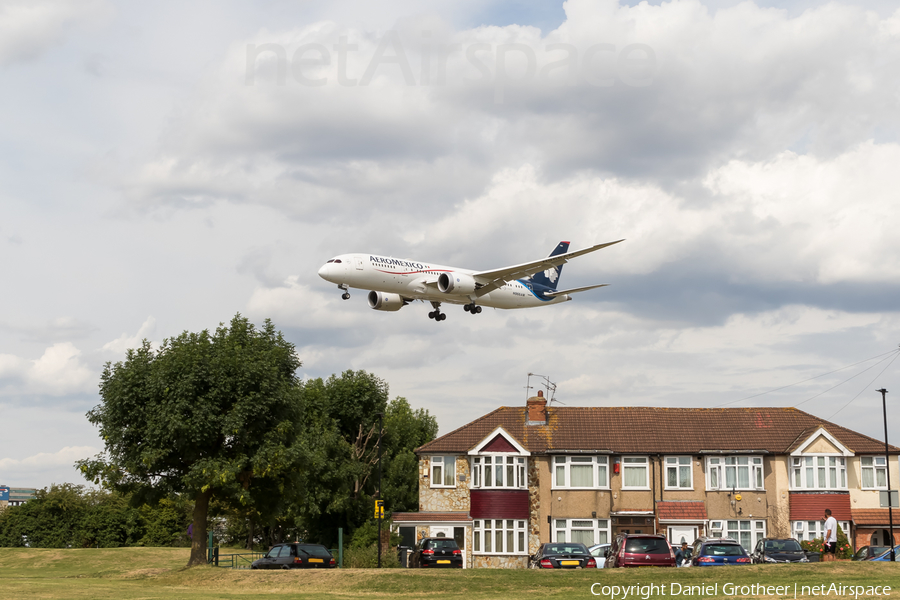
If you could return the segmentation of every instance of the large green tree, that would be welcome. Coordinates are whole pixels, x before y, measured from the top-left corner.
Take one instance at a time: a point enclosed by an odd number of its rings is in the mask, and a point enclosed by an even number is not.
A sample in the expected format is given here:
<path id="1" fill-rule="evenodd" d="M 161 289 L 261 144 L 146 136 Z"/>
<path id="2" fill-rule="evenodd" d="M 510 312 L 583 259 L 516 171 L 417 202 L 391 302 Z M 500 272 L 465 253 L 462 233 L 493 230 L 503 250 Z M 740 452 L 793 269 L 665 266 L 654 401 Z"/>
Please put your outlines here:
<path id="1" fill-rule="evenodd" d="M 221 325 L 213 332 L 185 333 L 164 341 L 157 351 L 145 340 L 140 348 L 128 351 L 124 361 L 104 366 L 100 385 L 101 403 L 88 413 L 88 419 L 100 428 L 106 451 L 94 458 L 78 463 L 87 478 L 133 495 L 139 502 L 178 493 L 194 498 L 193 535 L 189 565 L 204 564 L 209 503 L 212 497 L 240 506 L 251 506 L 262 512 L 278 512 L 296 493 L 304 449 L 297 443 L 303 408 L 296 371 L 301 365 L 294 349 L 268 319 L 259 330 L 238 314 L 227 326 Z"/>

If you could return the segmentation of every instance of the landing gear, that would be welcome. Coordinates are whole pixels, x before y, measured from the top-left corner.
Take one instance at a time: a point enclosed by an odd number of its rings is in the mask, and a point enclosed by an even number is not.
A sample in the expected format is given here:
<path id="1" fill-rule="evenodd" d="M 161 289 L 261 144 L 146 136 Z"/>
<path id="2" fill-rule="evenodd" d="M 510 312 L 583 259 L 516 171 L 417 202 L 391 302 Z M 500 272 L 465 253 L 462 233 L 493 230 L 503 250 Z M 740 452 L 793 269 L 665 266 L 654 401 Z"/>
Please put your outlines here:
<path id="1" fill-rule="evenodd" d="M 340 289 L 344 290 L 344 292 L 341 297 L 345 300 L 348 300 L 350 297 L 347 284 L 339 284 L 336 286 Z"/>
<path id="2" fill-rule="evenodd" d="M 446 314 L 440 312 L 440 302 L 430 302 L 434 308 L 434 310 L 428 313 L 429 318 L 437 321 L 441 321 L 446 320 L 447 316 Z"/>
<path id="3" fill-rule="evenodd" d="M 464 311 L 474 314 L 478 314 L 482 312 L 482 306 L 477 306 L 473 303 L 464 305 Z"/>

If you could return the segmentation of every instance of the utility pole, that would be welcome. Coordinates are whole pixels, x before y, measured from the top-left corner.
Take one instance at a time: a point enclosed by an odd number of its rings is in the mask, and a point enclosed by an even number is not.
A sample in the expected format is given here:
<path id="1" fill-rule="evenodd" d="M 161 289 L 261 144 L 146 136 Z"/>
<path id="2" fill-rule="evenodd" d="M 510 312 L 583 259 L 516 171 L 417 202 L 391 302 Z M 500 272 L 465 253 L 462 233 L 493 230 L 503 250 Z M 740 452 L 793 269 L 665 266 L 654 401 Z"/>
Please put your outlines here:
<path id="1" fill-rule="evenodd" d="M 376 499 L 381 500 L 382 474 L 382 451 L 383 413 L 377 413 L 379 430 L 377 448 L 378 480 L 376 494 Z M 376 515 L 378 523 L 378 545 L 377 568 L 381 569 L 381 552 L 382 546 L 381 533 L 381 529 L 383 517 L 383 505 L 380 505 L 380 514 Z"/>
<path id="2" fill-rule="evenodd" d="M 879 390 L 875 390 L 882 394 L 885 437 L 886 480 L 887 486 L 887 493 L 888 497 L 890 542 L 891 561 L 896 563 L 894 538 L 893 533 L 892 502 L 892 495 L 890 481 L 890 462 L 889 455 L 888 432 L 886 405 L 886 396 L 887 390 L 883 388 Z"/>

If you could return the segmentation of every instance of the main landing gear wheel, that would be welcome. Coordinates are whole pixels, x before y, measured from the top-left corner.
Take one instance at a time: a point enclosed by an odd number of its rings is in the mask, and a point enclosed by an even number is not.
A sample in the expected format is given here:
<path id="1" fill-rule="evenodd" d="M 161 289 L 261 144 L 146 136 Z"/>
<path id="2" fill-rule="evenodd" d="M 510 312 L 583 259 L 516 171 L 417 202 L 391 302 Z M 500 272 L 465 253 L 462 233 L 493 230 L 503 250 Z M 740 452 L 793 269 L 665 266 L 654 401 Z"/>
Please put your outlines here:
<path id="1" fill-rule="evenodd" d="M 470 312 L 472 314 L 478 314 L 482 312 L 482 307 L 478 306 L 477 306 L 473 303 L 469 304 L 464 305 L 464 309 L 466 312 Z"/>
<path id="2" fill-rule="evenodd" d="M 446 314 L 442 313 L 438 310 L 436 310 L 428 313 L 429 318 L 437 321 L 441 321 L 446 320 L 447 317 Z"/>

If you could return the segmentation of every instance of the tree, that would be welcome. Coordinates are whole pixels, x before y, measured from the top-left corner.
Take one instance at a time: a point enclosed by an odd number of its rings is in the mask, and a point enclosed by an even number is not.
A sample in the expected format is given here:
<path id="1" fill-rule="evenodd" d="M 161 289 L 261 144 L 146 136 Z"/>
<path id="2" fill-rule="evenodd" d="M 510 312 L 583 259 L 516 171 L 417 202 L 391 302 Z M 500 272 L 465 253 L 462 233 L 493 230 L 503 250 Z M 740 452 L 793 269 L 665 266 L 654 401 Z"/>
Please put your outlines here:
<path id="1" fill-rule="evenodd" d="M 205 547 L 209 504 L 212 497 L 239 505 L 252 505 L 263 511 L 277 511 L 282 502 L 296 494 L 296 471 L 302 461 L 302 449 L 296 444 L 302 410 L 296 371 L 301 365 L 294 348 L 268 320 L 258 330 L 238 313 L 227 327 L 221 323 L 214 334 L 185 332 L 175 338 L 165 340 L 156 352 L 146 339 L 140 348 L 128 351 L 124 362 L 104 365 L 100 386 L 101 402 L 86 415 L 100 430 L 106 450 L 95 458 L 77 463 L 86 477 L 117 490 L 133 493 L 138 502 L 157 499 L 178 492 L 193 498 L 193 536 L 188 566 L 206 563 Z"/>

